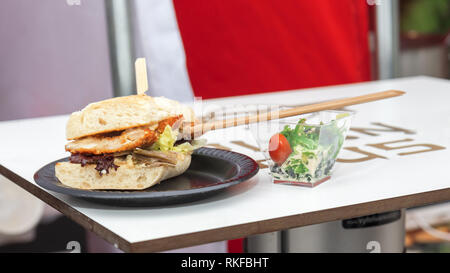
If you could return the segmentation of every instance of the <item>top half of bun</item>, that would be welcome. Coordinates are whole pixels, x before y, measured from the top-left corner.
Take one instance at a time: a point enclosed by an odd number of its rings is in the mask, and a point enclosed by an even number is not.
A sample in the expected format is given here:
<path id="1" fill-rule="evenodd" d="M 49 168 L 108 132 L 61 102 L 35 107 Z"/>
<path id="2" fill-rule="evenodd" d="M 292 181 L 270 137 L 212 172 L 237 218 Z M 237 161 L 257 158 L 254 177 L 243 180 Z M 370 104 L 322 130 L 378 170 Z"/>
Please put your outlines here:
<path id="1" fill-rule="evenodd" d="M 195 117 L 192 109 L 176 101 L 161 97 L 151 97 L 144 94 L 142 95 L 133 95 L 113 98 L 89 104 L 80 111 L 72 113 L 67 123 L 66 130 L 66 136 L 68 140 L 78 139 L 87 136 L 123 130 L 130 128 L 154 124 L 170 117 L 183 114 L 184 121 L 193 121 Z"/>

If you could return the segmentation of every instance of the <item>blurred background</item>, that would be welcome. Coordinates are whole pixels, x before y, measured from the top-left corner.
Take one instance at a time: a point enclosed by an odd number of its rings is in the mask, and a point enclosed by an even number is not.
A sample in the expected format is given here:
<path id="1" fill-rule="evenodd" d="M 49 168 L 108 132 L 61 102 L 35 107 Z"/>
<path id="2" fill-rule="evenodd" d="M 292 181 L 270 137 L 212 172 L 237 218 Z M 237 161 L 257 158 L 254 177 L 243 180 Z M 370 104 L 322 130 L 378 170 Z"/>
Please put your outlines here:
<path id="1" fill-rule="evenodd" d="M 429 76 L 450 79 L 450 0 L 361 0 L 339 1 L 328 0 L 308 1 L 238 1 L 137 0 L 133 1 L 117 0 L 94 1 L 90 0 L 2 0 L 0 18 L 0 121 L 67 114 L 79 110 L 90 102 L 135 93 L 134 60 L 138 57 L 146 57 L 149 76 L 149 95 L 164 96 L 186 102 L 196 97 L 210 98 L 365 81 L 414 76 Z M 43 204 L 42 219 L 27 231 L 13 236 L 0 230 L 0 251 L 17 251 L 50 252 L 64 251 L 67 241 L 80 241 L 86 252 L 109 252 L 117 250 L 49 207 Z M 408 251 L 421 252 L 450 252 L 450 244 L 446 240 L 434 236 L 407 218 L 407 235 L 404 241 Z M 450 230 L 449 204 L 441 204 L 420 209 L 426 212 L 428 222 L 444 232 Z M 180 251 L 215 252 L 234 252 L 225 241 Z M 264 77 L 265 71 L 258 71 L 259 66 L 273 73 L 271 80 Z M 6 206 L 7 195 L 0 193 L 0 206 Z M 0 176 L 0 185 L 6 188 L 11 182 Z M 309 69 L 316 73 L 305 76 Z M 432 211 L 439 211 L 438 220 Z"/>
<path id="2" fill-rule="evenodd" d="M 449 52 L 450 38 L 449 34 L 450 24 L 450 1 L 446 0 L 399 0 L 400 38 L 400 54 L 399 58 L 400 66 L 399 76 L 406 76 L 425 75 L 445 78 L 449 78 Z"/>

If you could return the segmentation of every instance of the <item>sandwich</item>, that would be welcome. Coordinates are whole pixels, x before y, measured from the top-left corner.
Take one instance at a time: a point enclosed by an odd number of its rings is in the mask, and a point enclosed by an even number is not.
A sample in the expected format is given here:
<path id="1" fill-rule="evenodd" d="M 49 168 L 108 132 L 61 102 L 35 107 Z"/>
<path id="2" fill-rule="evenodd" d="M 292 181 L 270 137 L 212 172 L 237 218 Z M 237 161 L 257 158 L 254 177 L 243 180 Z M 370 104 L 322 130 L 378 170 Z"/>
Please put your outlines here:
<path id="1" fill-rule="evenodd" d="M 179 129 L 184 123 L 194 123 L 194 113 L 192 109 L 176 101 L 161 97 L 152 97 L 142 94 L 113 98 L 89 104 L 83 109 L 70 115 L 66 128 L 66 137 L 69 142 L 65 146 L 66 151 L 72 153 L 67 162 L 58 162 L 55 166 L 55 174 L 61 183 L 72 188 L 95 190 L 143 190 L 155 185 L 162 181 L 181 174 L 186 171 L 190 164 L 193 150 L 202 145 L 197 141 L 179 139 Z"/>

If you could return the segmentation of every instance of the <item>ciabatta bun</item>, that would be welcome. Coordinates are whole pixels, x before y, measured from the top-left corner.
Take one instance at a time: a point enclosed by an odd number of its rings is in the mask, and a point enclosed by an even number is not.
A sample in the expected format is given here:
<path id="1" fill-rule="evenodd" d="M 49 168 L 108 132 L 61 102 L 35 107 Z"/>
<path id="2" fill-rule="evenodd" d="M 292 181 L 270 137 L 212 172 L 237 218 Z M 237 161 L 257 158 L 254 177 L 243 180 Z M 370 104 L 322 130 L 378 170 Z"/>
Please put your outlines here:
<path id="1" fill-rule="evenodd" d="M 143 190 L 161 182 L 162 181 L 181 174 L 185 172 L 189 166 L 191 161 L 191 154 L 177 153 L 177 164 L 174 166 L 166 166 L 150 167 L 143 163 L 135 164 L 130 158 L 123 160 L 116 158 L 114 164 L 120 167 L 116 170 L 110 169 L 108 174 L 100 175 L 95 168 L 96 164 L 88 164 L 83 167 L 79 164 L 67 162 L 60 162 L 55 165 L 55 174 L 61 183 L 67 186 L 74 188 L 92 190 Z"/>
<path id="2" fill-rule="evenodd" d="M 135 95 L 113 98 L 89 104 L 85 108 L 80 111 L 72 113 L 66 125 L 66 136 L 68 140 L 78 139 L 83 137 L 127 129 L 135 127 L 150 125 L 157 123 L 160 121 L 176 115 L 183 114 L 185 121 L 189 121 L 194 119 L 194 114 L 191 108 L 169 99 L 161 97 L 155 98 L 143 94 L 141 95 Z"/>

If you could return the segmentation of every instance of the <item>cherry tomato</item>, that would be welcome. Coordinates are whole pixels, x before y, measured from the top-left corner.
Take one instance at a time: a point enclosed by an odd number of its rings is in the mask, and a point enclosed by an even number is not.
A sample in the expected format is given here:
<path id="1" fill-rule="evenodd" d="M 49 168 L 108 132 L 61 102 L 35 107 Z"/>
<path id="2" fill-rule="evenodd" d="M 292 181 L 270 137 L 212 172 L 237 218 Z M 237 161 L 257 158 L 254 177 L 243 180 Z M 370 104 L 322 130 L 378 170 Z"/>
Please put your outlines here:
<path id="1" fill-rule="evenodd" d="M 282 165 L 292 152 L 292 150 L 288 141 L 284 135 L 280 134 L 275 134 L 270 138 L 269 145 L 269 154 L 272 159 L 276 164 L 281 165 Z"/>

